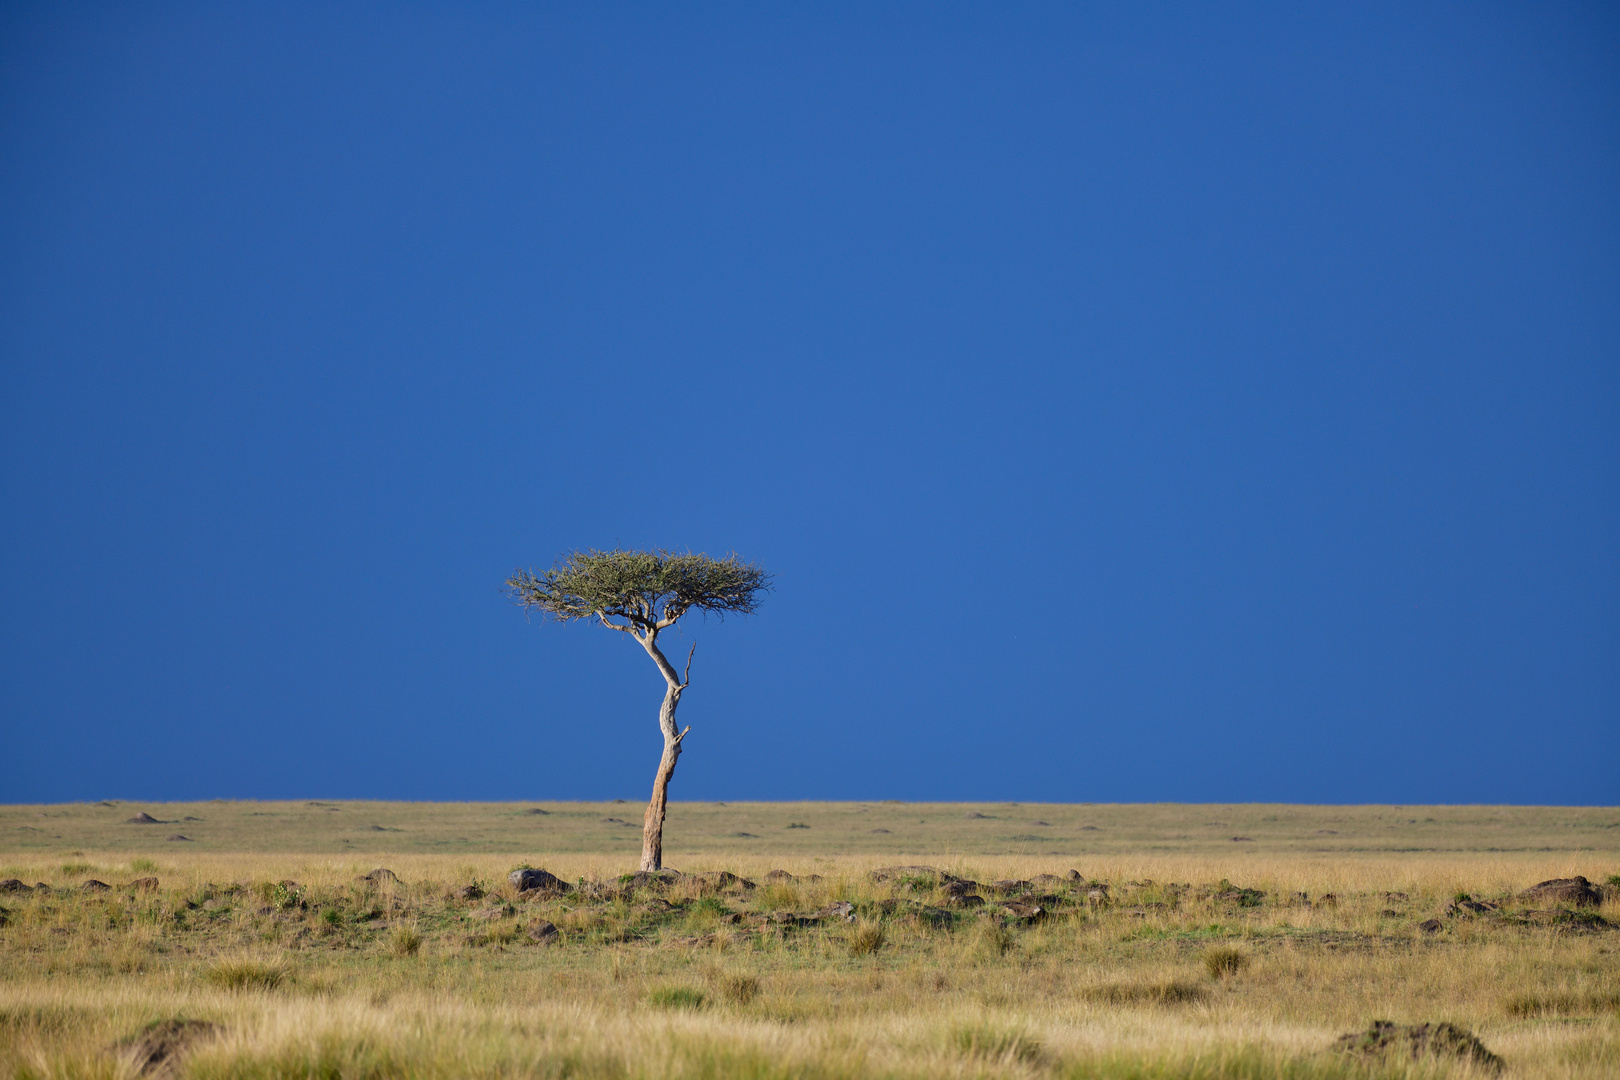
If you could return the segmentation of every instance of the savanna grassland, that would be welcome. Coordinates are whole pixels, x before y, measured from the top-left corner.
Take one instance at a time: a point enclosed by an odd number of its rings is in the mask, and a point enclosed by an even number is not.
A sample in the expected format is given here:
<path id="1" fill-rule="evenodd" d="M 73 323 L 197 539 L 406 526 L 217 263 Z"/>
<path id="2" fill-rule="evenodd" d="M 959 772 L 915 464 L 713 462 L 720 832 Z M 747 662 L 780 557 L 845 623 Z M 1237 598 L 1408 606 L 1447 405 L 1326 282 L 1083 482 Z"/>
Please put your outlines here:
<path id="1" fill-rule="evenodd" d="M 0 807 L 0 905 L 0 1075 L 256 1077 L 1177 1077 L 1620 1077 L 1620 889 L 1619 810 L 1611 808 L 799 804 L 672 804 L 666 836 L 667 880 L 624 880 L 638 854 L 640 807 L 632 803 L 435 804 L 219 802 Z M 1335 1041 L 1374 1022 L 1451 1024 L 1474 1034 L 1496 1059 L 1473 1053 L 1452 1028 L 1430 1030 L 1441 1054 L 1342 1050 Z M 1538 881 L 1580 875 L 1597 887 L 1585 901 L 1523 894 Z M 542 867 L 541 887 L 517 893 L 510 872 Z"/>

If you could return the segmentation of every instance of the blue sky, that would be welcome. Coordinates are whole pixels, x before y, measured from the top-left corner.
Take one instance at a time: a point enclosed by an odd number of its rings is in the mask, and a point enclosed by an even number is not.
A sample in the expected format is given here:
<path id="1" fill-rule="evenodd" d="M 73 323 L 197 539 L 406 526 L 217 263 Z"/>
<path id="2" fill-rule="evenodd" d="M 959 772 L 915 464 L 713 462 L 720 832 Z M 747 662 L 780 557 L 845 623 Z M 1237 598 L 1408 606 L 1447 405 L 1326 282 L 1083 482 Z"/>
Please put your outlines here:
<path id="1" fill-rule="evenodd" d="M 435 799 L 645 798 L 657 756 L 658 673 L 630 640 L 597 628 L 531 623 L 501 595 L 505 576 L 577 547 L 656 546 L 742 554 L 777 573 L 777 589 L 754 618 L 691 623 L 672 647 L 698 642 L 675 799 L 879 798 L 984 800 L 1616 803 L 1620 798 L 1617 349 L 1620 344 L 1620 21 L 1607 5 L 39 5 L 0 10 L 0 800 L 348 796 Z"/>

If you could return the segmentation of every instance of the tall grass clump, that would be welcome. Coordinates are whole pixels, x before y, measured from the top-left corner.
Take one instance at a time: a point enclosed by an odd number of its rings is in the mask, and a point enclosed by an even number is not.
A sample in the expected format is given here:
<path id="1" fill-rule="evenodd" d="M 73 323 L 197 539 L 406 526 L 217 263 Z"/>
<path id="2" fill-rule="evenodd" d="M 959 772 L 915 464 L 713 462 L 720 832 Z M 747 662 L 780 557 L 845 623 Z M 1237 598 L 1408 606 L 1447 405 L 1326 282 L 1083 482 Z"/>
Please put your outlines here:
<path id="1" fill-rule="evenodd" d="M 408 957 L 417 955 L 423 942 L 422 936 L 414 927 L 406 926 L 400 926 L 395 929 L 389 939 L 389 949 L 395 956 Z"/>
<path id="2" fill-rule="evenodd" d="M 956 1050 L 966 1057 L 989 1061 L 1032 1064 L 1041 1061 L 1042 1045 L 1023 1030 L 1000 1028 L 985 1024 L 958 1026 L 951 1033 L 950 1041 Z"/>
<path id="3" fill-rule="evenodd" d="M 1084 999 L 1101 1004 L 1116 1005 L 1150 1004 L 1163 1005 L 1191 1004 L 1201 1002 L 1209 997 L 1209 992 L 1201 986 L 1172 980 L 1163 982 L 1134 982 L 1105 984 L 1083 988 L 1080 993 Z"/>
<path id="4" fill-rule="evenodd" d="M 219 961 L 204 972 L 204 979 L 211 984 L 229 990 L 274 990 L 289 981 L 290 973 L 286 965 L 280 962 L 241 958 Z"/>
<path id="5" fill-rule="evenodd" d="M 721 996 L 730 1003 L 746 1006 L 756 998 L 761 988 L 760 980 L 752 976 L 736 973 L 723 975 L 718 981 L 718 986 Z"/>
<path id="6" fill-rule="evenodd" d="M 653 991 L 647 1000 L 653 1005 L 666 1008 L 691 1009 L 700 1009 L 704 1004 L 707 998 L 701 991 L 690 987 L 665 987 Z"/>
<path id="7" fill-rule="evenodd" d="M 1210 977 L 1216 979 L 1220 979 L 1235 975 L 1247 965 L 1249 958 L 1247 954 L 1239 948 L 1227 946 L 1217 946 L 1206 951 L 1203 956 L 1203 963 Z"/>
<path id="8" fill-rule="evenodd" d="M 863 920 L 855 926 L 848 939 L 848 946 L 851 956 L 861 956 L 874 954 L 882 947 L 886 940 L 886 934 L 881 922 L 874 920 Z"/>

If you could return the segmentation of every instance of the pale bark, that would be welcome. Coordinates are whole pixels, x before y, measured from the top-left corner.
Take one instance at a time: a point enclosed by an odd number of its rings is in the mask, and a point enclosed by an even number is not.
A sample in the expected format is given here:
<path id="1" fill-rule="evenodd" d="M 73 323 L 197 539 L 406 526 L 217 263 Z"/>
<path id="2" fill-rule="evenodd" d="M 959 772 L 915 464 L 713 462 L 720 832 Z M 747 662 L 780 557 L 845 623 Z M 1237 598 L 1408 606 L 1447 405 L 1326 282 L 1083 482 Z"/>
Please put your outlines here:
<path id="1" fill-rule="evenodd" d="M 662 867 L 662 834 L 667 806 L 668 786 L 681 751 L 681 744 L 685 733 L 677 730 L 675 716 L 680 699 L 689 679 L 691 656 L 687 663 L 686 679 L 681 679 L 656 644 L 657 628 L 635 635 L 655 662 L 666 681 L 666 691 L 659 715 L 659 722 L 664 741 L 663 752 L 655 778 L 652 795 L 644 816 L 643 848 L 639 869 L 643 871 L 659 871 Z"/>

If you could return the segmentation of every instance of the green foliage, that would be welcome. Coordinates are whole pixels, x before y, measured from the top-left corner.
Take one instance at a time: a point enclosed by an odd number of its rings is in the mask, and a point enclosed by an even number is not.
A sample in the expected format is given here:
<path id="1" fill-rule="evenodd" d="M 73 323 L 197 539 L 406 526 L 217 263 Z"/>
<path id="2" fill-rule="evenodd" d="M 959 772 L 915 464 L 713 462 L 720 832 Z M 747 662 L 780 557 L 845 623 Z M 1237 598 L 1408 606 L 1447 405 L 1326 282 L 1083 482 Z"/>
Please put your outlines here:
<path id="1" fill-rule="evenodd" d="M 693 902 L 688 906 L 688 910 L 693 913 L 711 913 L 717 916 L 723 916 L 731 913 L 729 906 L 723 901 L 716 897 L 703 897 Z"/>
<path id="2" fill-rule="evenodd" d="M 757 565 L 745 563 L 734 553 L 718 560 L 703 554 L 618 550 L 575 552 L 561 558 L 551 569 L 538 573 L 520 568 L 506 583 L 517 604 L 560 621 L 595 618 L 623 620 L 609 625 L 633 628 L 640 634 L 668 627 L 693 608 L 720 616 L 729 613 L 750 614 L 756 610 L 761 593 L 770 589 L 770 575 Z"/>
<path id="3" fill-rule="evenodd" d="M 150 858 L 142 857 L 131 860 L 130 865 L 132 870 L 139 872 L 145 872 L 149 873 L 157 871 L 159 867 L 156 861 Z"/>

